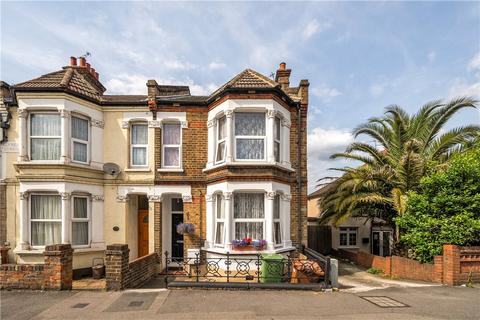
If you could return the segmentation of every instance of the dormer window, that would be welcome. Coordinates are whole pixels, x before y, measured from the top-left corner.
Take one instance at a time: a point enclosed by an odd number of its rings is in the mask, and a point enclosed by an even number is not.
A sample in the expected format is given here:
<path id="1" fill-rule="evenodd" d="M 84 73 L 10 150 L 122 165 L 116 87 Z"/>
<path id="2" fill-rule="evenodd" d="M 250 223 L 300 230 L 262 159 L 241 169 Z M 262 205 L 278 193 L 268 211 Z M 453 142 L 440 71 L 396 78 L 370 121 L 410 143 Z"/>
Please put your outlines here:
<path id="1" fill-rule="evenodd" d="M 60 115 L 57 113 L 32 113 L 30 119 L 30 152 L 31 160 L 59 160 L 61 152 L 61 124 Z"/>
<path id="2" fill-rule="evenodd" d="M 236 160 L 265 160 L 265 125 L 266 121 L 265 117 L 265 113 L 257 113 L 237 112 L 235 115 L 235 140 Z"/>

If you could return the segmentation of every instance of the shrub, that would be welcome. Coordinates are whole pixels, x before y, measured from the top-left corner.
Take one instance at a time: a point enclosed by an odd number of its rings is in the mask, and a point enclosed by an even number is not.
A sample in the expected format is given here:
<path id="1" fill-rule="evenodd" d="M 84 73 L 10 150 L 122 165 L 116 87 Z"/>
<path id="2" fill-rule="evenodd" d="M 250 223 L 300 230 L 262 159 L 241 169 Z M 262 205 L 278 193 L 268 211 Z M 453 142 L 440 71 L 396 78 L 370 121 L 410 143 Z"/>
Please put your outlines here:
<path id="1" fill-rule="evenodd" d="M 442 253 L 443 244 L 471 245 L 480 243 L 480 146 L 472 150 L 456 156 L 448 163 L 447 167 L 433 173 L 421 180 L 420 191 L 409 193 L 406 213 L 396 218 L 396 222 L 402 231 L 401 242 L 407 246 L 413 254 L 414 258 L 422 262 L 431 262 L 434 256 Z"/>
<path id="2" fill-rule="evenodd" d="M 371 274 L 378 274 L 383 273 L 383 271 L 374 267 L 372 267 L 368 269 L 365 271 Z"/>

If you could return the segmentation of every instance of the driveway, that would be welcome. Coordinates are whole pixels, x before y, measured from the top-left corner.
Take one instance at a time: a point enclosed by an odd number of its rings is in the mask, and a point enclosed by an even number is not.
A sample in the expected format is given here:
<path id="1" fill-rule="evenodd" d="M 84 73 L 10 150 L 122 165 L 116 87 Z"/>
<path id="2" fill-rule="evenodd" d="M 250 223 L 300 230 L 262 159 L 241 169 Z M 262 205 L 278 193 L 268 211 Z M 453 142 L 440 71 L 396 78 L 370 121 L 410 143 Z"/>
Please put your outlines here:
<path id="1" fill-rule="evenodd" d="M 391 288 L 408 288 L 431 287 L 435 287 L 442 286 L 439 284 L 434 284 L 427 282 L 404 280 L 393 280 L 382 276 L 381 274 L 375 275 L 366 272 L 366 269 L 360 267 L 350 262 L 343 260 L 338 260 L 339 268 L 339 289 L 342 291 L 356 293 L 361 292 L 365 292 L 373 290 Z"/>
<path id="2" fill-rule="evenodd" d="M 315 319 L 387 319 L 391 320 L 402 319 L 478 319 L 480 308 L 478 301 L 480 290 L 461 287 L 392 287 L 359 293 L 295 291 L 254 291 L 146 289 L 117 292 L 14 292 L 0 291 L 1 309 L 0 319 L 4 320 L 45 319 L 130 319 L 196 319 Z M 366 300 L 380 296 L 391 299 L 403 307 L 382 307 Z"/>

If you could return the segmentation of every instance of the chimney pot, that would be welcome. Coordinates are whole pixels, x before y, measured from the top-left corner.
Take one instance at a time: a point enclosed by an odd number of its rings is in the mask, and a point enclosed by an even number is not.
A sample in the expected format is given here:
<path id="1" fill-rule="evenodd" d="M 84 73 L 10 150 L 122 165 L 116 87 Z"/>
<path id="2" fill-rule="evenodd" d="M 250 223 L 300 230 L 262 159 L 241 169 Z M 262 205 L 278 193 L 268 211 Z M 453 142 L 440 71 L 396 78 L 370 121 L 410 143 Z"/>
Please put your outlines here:
<path id="1" fill-rule="evenodd" d="M 95 74 L 95 69 L 92 67 L 90 70 L 90 73 L 93 77 Z"/>
<path id="2" fill-rule="evenodd" d="M 80 62 L 80 66 L 82 67 L 86 67 L 86 61 L 85 57 L 81 57 L 79 58 Z"/>
<path id="3" fill-rule="evenodd" d="M 87 71 L 90 72 L 91 66 L 90 68 L 90 63 L 87 62 L 86 65 Z"/>
<path id="4" fill-rule="evenodd" d="M 98 81 L 99 79 L 99 73 L 97 72 L 95 72 L 95 77 Z"/>
<path id="5" fill-rule="evenodd" d="M 70 66 L 77 66 L 77 58 L 73 56 L 71 56 L 70 59 Z"/>
<path id="6" fill-rule="evenodd" d="M 285 70 L 286 68 L 286 63 L 285 62 L 281 62 L 279 66 L 279 70 Z"/>

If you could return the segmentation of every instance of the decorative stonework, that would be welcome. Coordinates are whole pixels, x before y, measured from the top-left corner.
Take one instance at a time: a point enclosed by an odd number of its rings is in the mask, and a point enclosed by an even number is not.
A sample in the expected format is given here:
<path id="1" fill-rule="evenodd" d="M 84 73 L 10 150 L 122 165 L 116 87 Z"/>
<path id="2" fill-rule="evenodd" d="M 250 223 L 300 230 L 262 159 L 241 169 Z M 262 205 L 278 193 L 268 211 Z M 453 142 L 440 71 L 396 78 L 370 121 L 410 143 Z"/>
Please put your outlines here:
<path id="1" fill-rule="evenodd" d="M 60 116 L 63 118 L 69 118 L 71 116 L 71 112 L 67 110 L 64 109 L 60 109 L 59 112 L 60 112 Z"/>
<path id="2" fill-rule="evenodd" d="M 128 129 L 129 127 L 129 121 L 122 121 L 121 126 L 123 129 Z"/>
<path id="3" fill-rule="evenodd" d="M 180 122 L 181 124 L 181 128 L 188 128 L 188 121 L 182 121 Z"/>
<path id="4" fill-rule="evenodd" d="M 71 197 L 71 193 L 65 192 L 61 192 L 60 195 L 62 200 L 69 200 Z"/>
<path id="5" fill-rule="evenodd" d="M 291 123 L 287 118 L 283 118 L 282 121 L 282 125 L 289 128 L 291 127 Z"/>
<path id="6" fill-rule="evenodd" d="M 192 196 L 190 195 L 182 195 L 182 198 L 183 202 L 192 202 Z"/>
<path id="7" fill-rule="evenodd" d="M 151 202 L 161 202 L 161 195 L 147 195 L 148 201 Z"/>
<path id="8" fill-rule="evenodd" d="M 101 120 L 97 120 L 93 119 L 91 121 L 92 126 L 96 127 L 101 128 L 103 129 L 105 125 L 105 122 Z"/>
<path id="9" fill-rule="evenodd" d="M 232 110 L 225 110 L 225 111 L 224 113 L 227 118 L 232 118 L 233 116 L 234 111 Z"/>
<path id="10" fill-rule="evenodd" d="M 19 118 L 26 118 L 28 115 L 28 111 L 25 109 L 18 109 L 17 113 Z"/>
<path id="11" fill-rule="evenodd" d="M 277 112 L 274 110 L 269 110 L 271 109 L 267 110 L 267 117 L 270 118 L 274 118 L 276 116 Z"/>
<path id="12" fill-rule="evenodd" d="M 208 120 L 207 123 L 207 127 L 210 128 L 215 126 L 217 121 L 217 120 L 215 117 L 214 119 Z"/>
<path id="13" fill-rule="evenodd" d="M 27 192 L 20 192 L 19 195 L 19 199 L 22 200 L 28 200 L 29 193 Z"/>
<path id="14" fill-rule="evenodd" d="M 213 200 L 213 195 L 206 195 L 205 198 L 206 202 L 212 202 Z"/>
<path id="15" fill-rule="evenodd" d="M 91 196 L 93 201 L 104 201 L 104 196 L 102 195 L 93 195 Z"/>
<path id="16" fill-rule="evenodd" d="M 291 200 L 291 194 L 281 194 L 281 196 L 282 200 L 289 201 Z"/>
<path id="17" fill-rule="evenodd" d="M 232 194 L 234 193 L 230 192 L 224 192 L 223 195 L 224 199 L 227 200 L 231 200 Z"/>
<path id="18" fill-rule="evenodd" d="M 148 122 L 148 127 L 151 128 L 161 128 L 162 124 L 161 120 L 151 120 L 149 121 Z"/>
<path id="19" fill-rule="evenodd" d="M 128 198 L 126 195 L 117 195 L 116 199 L 118 203 L 119 202 L 123 202 L 123 203 L 127 202 Z"/>
<path id="20" fill-rule="evenodd" d="M 277 193 L 275 192 L 267 192 L 266 196 L 268 200 L 274 200 Z"/>

